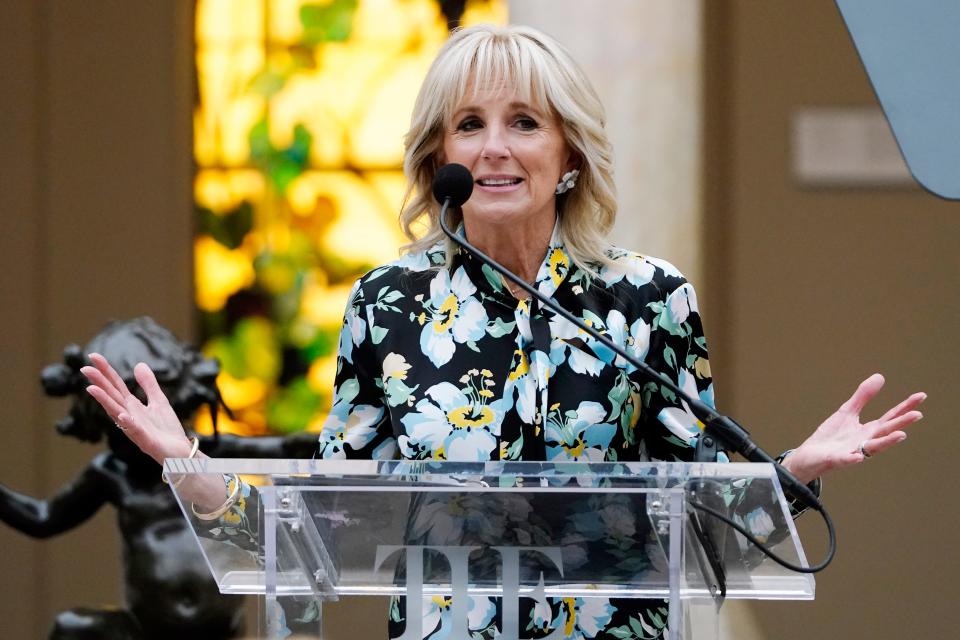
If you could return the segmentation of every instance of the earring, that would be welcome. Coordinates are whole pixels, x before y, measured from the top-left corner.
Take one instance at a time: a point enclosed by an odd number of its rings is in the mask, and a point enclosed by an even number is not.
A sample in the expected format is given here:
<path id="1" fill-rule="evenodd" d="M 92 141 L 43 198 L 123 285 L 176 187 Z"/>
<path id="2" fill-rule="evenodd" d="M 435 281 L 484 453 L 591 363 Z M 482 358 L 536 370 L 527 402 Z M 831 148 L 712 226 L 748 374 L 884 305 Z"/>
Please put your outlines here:
<path id="1" fill-rule="evenodd" d="M 555 192 L 556 195 L 560 195 L 574 188 L 580 172 L 579 170 L 573 170 L 564 174 L 557 185 Z"/>

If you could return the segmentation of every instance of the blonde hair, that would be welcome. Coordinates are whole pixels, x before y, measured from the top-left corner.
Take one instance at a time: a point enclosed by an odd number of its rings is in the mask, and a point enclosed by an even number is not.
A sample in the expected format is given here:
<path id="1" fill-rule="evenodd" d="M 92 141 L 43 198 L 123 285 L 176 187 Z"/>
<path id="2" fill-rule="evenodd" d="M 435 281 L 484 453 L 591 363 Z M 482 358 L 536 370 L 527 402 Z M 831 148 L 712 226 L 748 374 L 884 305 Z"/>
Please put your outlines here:
<path id="1" fill-rule="evenodd" d="M 558 117 L 566 144 L 579 159 L 579 175 L 575 189 L 557 197 L 560 238 L 573 262 L 590 273 L 596 272 L 590 263 L 608 264 L 606 234 L 613 224 L 616 213 L 616 197 L 612 165 L 612 148 L 605 131 L 603 107 L 593 87 L 566 50 L 549 36 L 529 27 L 478 25 L 455 32 L 441 49 L 429 70 L 417 97 L 405 143 L 404 169 L 408 185 L 400 220 L 403 231 L 411 241 L 401 251 L 414 252 L 426 250 L 444 238 L 438 222 L 439 206 L 432 197 L 431 184 L 438 168 L 437 159 L 443 143 L 443 131 L 470 87 L 513 86 L 525 101 L 547 109 Z M 447 240 L 448 261 L 453 254 L 451 241 Z M 424 226 L 427 230 L 419 237 L 415 229 Z M 460 221 L 451 216 L 450 221 L 455 224 Z"/>

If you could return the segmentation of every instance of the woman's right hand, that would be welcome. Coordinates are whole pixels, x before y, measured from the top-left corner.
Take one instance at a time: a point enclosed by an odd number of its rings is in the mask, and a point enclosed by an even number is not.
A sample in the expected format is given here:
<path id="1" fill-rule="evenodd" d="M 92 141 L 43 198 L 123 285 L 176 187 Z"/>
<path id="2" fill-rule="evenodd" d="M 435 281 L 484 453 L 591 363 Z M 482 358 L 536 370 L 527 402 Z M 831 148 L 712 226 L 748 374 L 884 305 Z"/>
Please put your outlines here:
<path id="1" fill-rule="evenodd" d="M 152 370 L 145 363 L 138 363 L 134 369 L 135 379 L 146 394 L 147 404 L 143 404 L 127 387 L 120 376 L 102 355 L 93 352 L 88 356 L 94 366 L 81 367 L 81 372 L 91 383 L 86 390 L 102 407 L 107 414 L 141 450 L 162 465 L 166 457 L 186 458 L 190 455 L 191 445 L 178 418 L 166 397 L 163 393 Z"/>

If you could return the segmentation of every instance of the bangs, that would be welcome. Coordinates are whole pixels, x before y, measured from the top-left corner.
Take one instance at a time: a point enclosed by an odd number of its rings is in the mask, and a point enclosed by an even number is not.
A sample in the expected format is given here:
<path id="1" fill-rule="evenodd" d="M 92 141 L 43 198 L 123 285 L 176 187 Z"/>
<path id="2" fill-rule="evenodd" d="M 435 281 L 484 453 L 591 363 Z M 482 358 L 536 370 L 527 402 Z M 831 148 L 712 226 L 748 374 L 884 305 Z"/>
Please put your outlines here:
<path id="1" fill-rule="evenodd" d="M 555 108 L 546 89 L 550 84 L 545 76 L 550 73 L 543 62 L 541 49 L 539 57 L 531 48 L 540 48 L 537 44 L 526 38 L 509 38 L 493 34 L 476 34 L 486 36 L 477 43 L 461 42 L 462 54 L 472 51 L 472 55 L 460 55 L 458 64 L 450 66 L 447 87 L 447 100 L 443 110 L 445 121 L 449 122 L 458 106 L 465 99 L 487 91 L 504 92 L 515 92 L 519 99 L 545 113 L 556 113 Z"/>

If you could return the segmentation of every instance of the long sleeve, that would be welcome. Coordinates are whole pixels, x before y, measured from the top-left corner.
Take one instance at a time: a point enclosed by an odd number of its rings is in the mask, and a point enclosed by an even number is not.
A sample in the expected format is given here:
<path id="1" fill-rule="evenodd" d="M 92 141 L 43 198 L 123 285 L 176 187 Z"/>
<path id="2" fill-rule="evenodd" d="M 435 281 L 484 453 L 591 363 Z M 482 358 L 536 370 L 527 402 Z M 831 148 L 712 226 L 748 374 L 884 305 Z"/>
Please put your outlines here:
<path id="1" fill-rule="evenodd" d="M 378 337 L 375 325 L 364 306 L 364 291 L 359 280 L 354 286 L 344 315 L 339 344 L 333 406 L 320 435 L 318 455 L 323 458 L 390 459 L 396 456 L 397 444 L 386 406 L 383 384 L 383 364 L 376 362 L 374 343 Z"/>
<path id="2" fill-rule="evenodd" d="M 696 292 L 691 284 L 680 278 L 674 280 L 676 286 L 667 292 L 663 299 L 647 303 L 647 307 L 652 313 L 650 321 L 650 345 L 646 360 L 647 364 L 676 383 L 683 391 L 714 407 L 713 387 L 705 338 L 698 307 Z M 643 411 L 643 426 L 642 441 L 650 458 L 658 460 L 692 460 L 693 449 L 703 426 L 690 411 L 686 403 L 673 392 L 660 383 L 644 379 L 635 373 L 633 377 L 641 392 Z"/>

